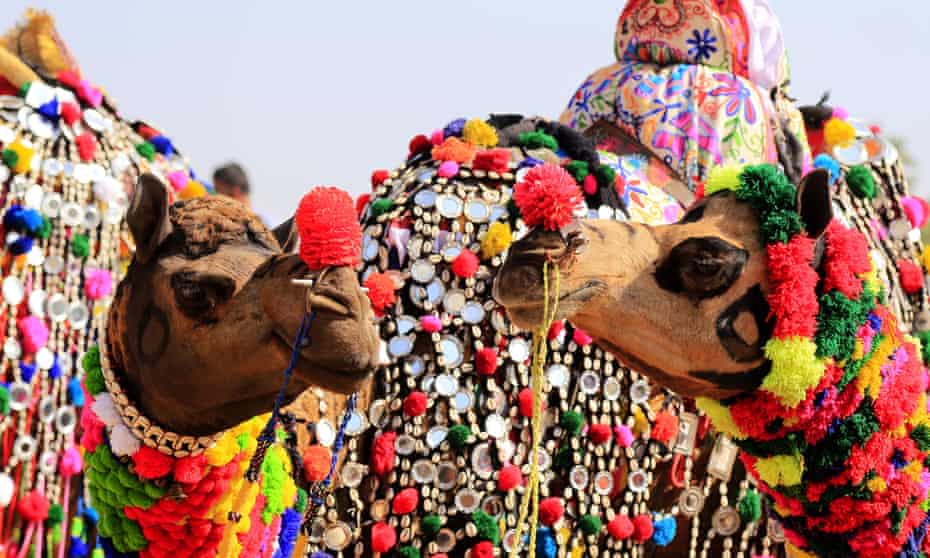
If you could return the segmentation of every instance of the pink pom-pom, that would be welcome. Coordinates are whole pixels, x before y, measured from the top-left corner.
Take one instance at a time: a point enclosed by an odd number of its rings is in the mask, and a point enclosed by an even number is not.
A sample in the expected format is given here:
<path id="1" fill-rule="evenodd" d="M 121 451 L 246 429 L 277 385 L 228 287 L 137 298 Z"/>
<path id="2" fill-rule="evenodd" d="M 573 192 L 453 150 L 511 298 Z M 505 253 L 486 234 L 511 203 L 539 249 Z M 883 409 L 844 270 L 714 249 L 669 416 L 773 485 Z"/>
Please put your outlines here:
<path id="1" fill-rule="evenodd" d="M 59 470 L 63 477 L 70 477 L 80 472 L 81 472 L 83 464 L 80 452 L 75 446 L 69 446 L 63 453 L 59 462 Z"/>
<path id="2" fill-rule="evenodd" d="M 619 444 L 625 448 L 631 447 L 634 440 L 634 436 L 632 431 L 627 425 L 620 425 L 614 427 L 614 433 Z"/>
<path id="3" fill-rule="evenodd" d="M 361 230 L 358 223 L 353 200 L 345 191 L 334 187 L 317 187 L 303 197 L 296 214 L 296 222 L 300 237 L 300 256 L 311 270 L 318 270 L 333 266 L 353 266 L 358 264 L 360 260 Z"/>
<path id="4" fill-rule="evenodd" d="M 478 256 L 474 253 L 467 249 L 463 249 L 457 257 L 453 261 L 451 266 L 452 270 L 458 277 L 467 278 L 473 277 L 477 272 L 480 262 Z"/>
<path id="5" fill-rule="evenodd" d="M 583 189 L 586 195 L 594 195 L 597 191 L 598 186 L 596 179 L 593 175 L 589 174 L 585 178 L 583 182 Z"/>
<path id="6" fill-rule="evenodd" d="M 30 315 L 19 319 L 18 324 L 24 348 L 27 353 L 34 353 L 47 344 L 49 335 L 49 330 L 43 319 Z"/>
<path id="7" fill-rule="evenodd" d="M 576 327 L 573 333 L 573 340 L 577 345 L 581 346 L 585 346 L 589 345 L 593 342 L 593 338 L 583 330 Z"/>
<path id="8" fill-rule="evenodd" d="M 449 178 L 455 176 L 459 171 L 459 164 L 454 161 L 445 161 L 441 163 L 438 169 L 438 176 L 444 178 Z"/>
<path id="9" fill-rule="evenodd" d="M 440 318 L 434 315 L 425 315 L 420 318 L 420 324 L 423 330 L 428 333 L 435 333 L 441 331 L 443 326 L 442 322 Z"/>
<path id="10" fill-rule="evenodd" d="M 109 271 L 102 269 L 90 269 L 85 272 L 85 292 L 88 299 L 93 300 L 98 300 L 106 297 L 110 295 L 112 291 L 112 278 Z"/>
<path id="11" fill-rule="evenodd" d="M 179 192 L 183 190 L 186 186 L 189 181 L 188 175 L 183 171 L 174 171 L 167 174 L 167 178 L 169 182 L 175 191 L 175 192 Z"/>
<path id="12" fill-rule="evenodd" d="M 564 322 L 560 320 L 552 323 L 548 331 L 547 337 L 550 341 L 558 338 L 564 330 Z"/>
<path id="13" fill-rule="evenodd" d="M 581 192 L 574 178 L 560 166 L 547 163 L 534 167 L 527 172 L 522 181 L 516 184 L 513 197 L 527 226 L 532 227 L 540 226 L 547 230 L 558 230 L 572 221 L 574 209 L 582 202 Z"/>
<path id="14" fill-rule="evenodd" d="M 847 120 L 849 117 L 849 113 L 845 108 L 837 106 L 833 108 L 832 117 L 841 120 Z"/>
<path id="15" fill-rule="evenodd" d="M 911 224 L 913 228 L 923 228 L 927 221 L 930 214 L 930 204 L 922 198 L 910 196 L 901 197 L 901 203 L 903 210 Z"/>
<path id="16" fill-rule="evenodd" d="M 443 130 L 438 129 L 432 132 L 429 139 L 431 144 L 434 146 L 441 144 L 445 138 Z"/>

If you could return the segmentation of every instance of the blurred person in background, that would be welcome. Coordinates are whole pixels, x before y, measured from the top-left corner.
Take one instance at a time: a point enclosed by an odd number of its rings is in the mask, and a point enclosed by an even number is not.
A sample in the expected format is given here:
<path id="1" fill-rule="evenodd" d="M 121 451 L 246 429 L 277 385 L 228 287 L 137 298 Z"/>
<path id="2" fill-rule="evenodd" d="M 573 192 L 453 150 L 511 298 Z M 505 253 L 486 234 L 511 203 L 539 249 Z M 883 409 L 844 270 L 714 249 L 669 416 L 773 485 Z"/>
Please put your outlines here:
<path id="1" fill-rule="evenodd" d="M 217 194 L 223 195 L 235 199 L 251 209 L 251 201 L 250 196 L 251 192 L 248 178 L 245 171 L 242 166 L 235 162 L 231 162 L 217 168 L 213 174 L 213 183 Z"/>

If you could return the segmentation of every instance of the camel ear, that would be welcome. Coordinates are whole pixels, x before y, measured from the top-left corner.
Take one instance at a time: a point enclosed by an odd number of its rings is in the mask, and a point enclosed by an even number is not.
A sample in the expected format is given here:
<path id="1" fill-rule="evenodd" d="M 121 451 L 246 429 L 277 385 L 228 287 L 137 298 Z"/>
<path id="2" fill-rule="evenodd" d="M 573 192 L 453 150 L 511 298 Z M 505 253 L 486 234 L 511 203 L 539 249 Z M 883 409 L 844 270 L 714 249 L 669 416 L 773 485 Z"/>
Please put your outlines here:
<path id="1" fill-rule="evenodd" d="M 815 169 L 803 177 L 797 189 L 797 207 L 807 235 L 812 238 L 819 238 L 832 220 L 833 216 L 829 181 L 830 175 L 826 169 Z"/>
<path id="2" fill-rule="evenodd" d="M 272 231 L 283 253 L 290 253 L 297 247 L 299 238 L 296 229 L 295 218 L 292 217 L 275 227 Z"/>
<path id="3" fill-rule="evenodd" d="M 136 260 L 142 263 L 149 261 L 156 252 L 158 247 L 171 232 L 172 228 L 168 213 L 169 203 L 169 195 L 166 185 L 154 175 L 147 173 L 141 176 L 136 184 L 127 214 L 127 220 L 130 231 L 136 244 Z"/>

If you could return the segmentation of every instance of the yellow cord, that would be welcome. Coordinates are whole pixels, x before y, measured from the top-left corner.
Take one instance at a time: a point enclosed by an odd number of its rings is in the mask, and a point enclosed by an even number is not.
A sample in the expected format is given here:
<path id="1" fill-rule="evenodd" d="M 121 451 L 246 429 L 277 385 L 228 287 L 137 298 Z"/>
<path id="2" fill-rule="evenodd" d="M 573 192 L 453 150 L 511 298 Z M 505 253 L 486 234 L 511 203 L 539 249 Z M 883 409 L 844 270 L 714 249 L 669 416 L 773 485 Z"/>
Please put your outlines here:
<path id="1" fill-rule="evenodd" d="M 544 297 L 543 320 L 534 333 L 532 348 L 531 388 L 533 396 L 533 415 L 531 419 L 532 431 L 532 447 L 530 453 L 530 473 L 526 490 L 522 501 L 510 558 L 515 558 L 521 545 L 523 530 L 529 511 L 529 507 L 532 500 L 532 514 L 530 518 L 528 558 L 535 558 L 536 550 L 536 540 L 539 510 L 539 446 L 541 441 L 543 420 L 542 416 L 543 396 L 543 372 L 546 361 L 548 344 L 547 335 L 557 311 L 560 285 L 560 275 L 557 267 L 552 268 L 555 281 L 552 306 L 550 310 L 549 275 L 549 262 L 546 261 L 543 268 L 543 293 Z"/>

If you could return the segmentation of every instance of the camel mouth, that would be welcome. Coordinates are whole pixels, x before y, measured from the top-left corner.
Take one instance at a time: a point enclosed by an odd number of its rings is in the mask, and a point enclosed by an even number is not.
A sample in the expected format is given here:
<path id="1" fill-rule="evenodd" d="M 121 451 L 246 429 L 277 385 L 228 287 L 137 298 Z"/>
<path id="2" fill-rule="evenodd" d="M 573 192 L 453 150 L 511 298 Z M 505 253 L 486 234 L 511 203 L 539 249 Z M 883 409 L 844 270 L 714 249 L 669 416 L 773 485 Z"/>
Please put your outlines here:
<path id="1" fill-rule="evenodd" d="M 542 322 L 546 308 L 546 301 L 542 286 L 538 285 L 533 288 L 525 289 L 518 294 L 514 293 L 495 293 L 495 297 L 506 310 L 517 326 L 524 328 L 531 328 Z M 576 313 L 590 301 L 607 290 L 607 283 L 597 279 L 590 279 L 575 289 L 559 294 L 558 298 L 555 319 L 569 318 Z M 552 298 L 550 293 L 549 307 L 551 312 Z"/>
<path id="2" fill-rule="evenodd" d="M 351 310 L 352 306 L 351 302 L 346 294 L 332 289 L 321 289 L 310 292 L 306 298 L 310 308 L 314 311 L 320 311 L 344 317 L 349 317 L 353 314 Z"/>
<path id="3" fill-rule="evenodd" d="M 360 352 L 353 358 L 344 359 L 345 366 L 336 366 L 332 363 L 322 363 L 314 356 L 314 345 L 312 337 L 308 336 L 302 344 L 298 352 L 298 359 L 296 369 L 302 381 L 329 390 L 345 394 L 354 392 L 366 381 L 372 377 L 378 365 L 379 355 L 365 355 Z M 275 330 L 275 337 L 285 351 L 289 354 L 293 352 L 293 339 L 282 333 Z"/>

